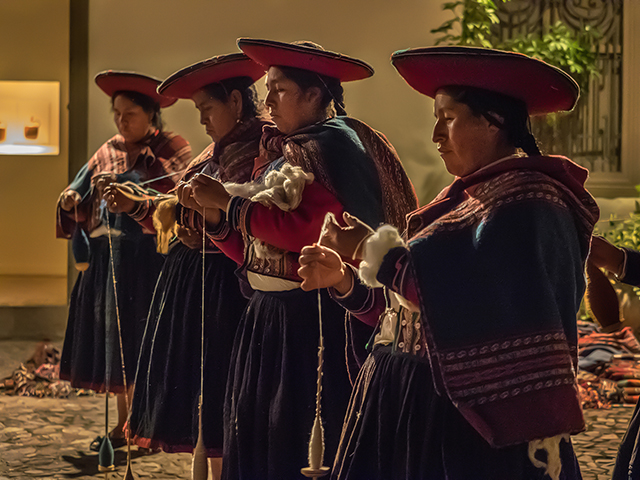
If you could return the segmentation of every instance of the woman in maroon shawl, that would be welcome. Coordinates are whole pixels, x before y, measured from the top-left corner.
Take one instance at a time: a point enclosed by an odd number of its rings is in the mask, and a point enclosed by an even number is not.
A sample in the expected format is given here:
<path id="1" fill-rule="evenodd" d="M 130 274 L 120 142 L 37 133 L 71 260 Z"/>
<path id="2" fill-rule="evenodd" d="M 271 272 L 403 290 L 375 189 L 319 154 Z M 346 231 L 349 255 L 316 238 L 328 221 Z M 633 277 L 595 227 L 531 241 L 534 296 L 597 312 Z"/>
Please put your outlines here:
<path id="1" fill-rule="evenodd" d="M 184 186 L 195 174 L 204 173 L 225 182 L 243 183 L 249 181 L 264 126 L 270 124 L 261 118 L 254 82 L 264 75 L 264 69 L 241 52 L 213 57 L 184 68 L 170 76 L 157 89 L 162 95 L 193 100 L 212 143 L 194 160 L 181 178 L 176 194 L 140 206 L 115 191 L 107 193 L 107 202 L 118 209 L 141 211 L 136 219 L 146 225 L 153 215 L 160 237 L 178 235 L 170 245 L 150 310 L 140 356 L 130 422 L 133 439 L 138 446 L 162 450 L 170 453 L 194 451 L 199 435 L 199 401 L 202 394 L 202 439 L 215 479 L 219 478 L 223 443 L 222 416 L 225 388 L 233 339 L 246 302 L 234 272 L 238 265 L 222 253 L 209 241 L 206 246 L 203 286 L 203 242 L 201 233 L 202 209 L 185 190 Z M 202 324 L 202 305 L 205 311 L 204 330 Z M 201 353 L 204 361 L 201 373 Z"/>
<path id="2" fill-rule="evenodd" d="M 110 435 L 115 446 L 124 444 L 123 428 L 127 417 L 127 393 L 130 398 L 144 326 L 154 287 L 163 259 L 156 251 L 154 236 L 127 215 L 109 213 L 102 201 L 102 191 L 105 185 L 113 181 L 138 183 L 147 182 L 148 186 L 160 192 L 166 192 L 174 186 L 174 177 L 168 175 L 182 170 L 191 159 L 191 147 L 182 137 L 163 131 L 159 108 L 173 104 L 175 100 L 155 93 L 160 80 L 135 73 L 109 71 L 96 75 L 96 83 L 111 98 L 114 118 L 119 133 L 105 143 L 79 172 L 74 180 L 61 195 L 58 204 L 57 237 L 73 238 L 75 258 L 89 263 L 78 277 L 70 298 L 68 322 L 62 354 L 60 373 L 61 378 L 69 380 L 74 387 L 118 393 L 118 422 Z M 111 270 L 108 226 L 111 232 L 114 271 Z M 118 308 L 120 316 L 120 333 L 113 294 L 118 293 Z M 75 248 L 88 237 L 89 250 Z M 129 392 L 124 391 L 123 363 Z M 91 449 L 99 449 L 101 438 L 91 444 Z M 113 290 L 112 273 L 117 282 L 117 293 Z M 89 255 L 80 259 L 77 251 Z M 121 346 L 124 356 L 121 360 Z"/>

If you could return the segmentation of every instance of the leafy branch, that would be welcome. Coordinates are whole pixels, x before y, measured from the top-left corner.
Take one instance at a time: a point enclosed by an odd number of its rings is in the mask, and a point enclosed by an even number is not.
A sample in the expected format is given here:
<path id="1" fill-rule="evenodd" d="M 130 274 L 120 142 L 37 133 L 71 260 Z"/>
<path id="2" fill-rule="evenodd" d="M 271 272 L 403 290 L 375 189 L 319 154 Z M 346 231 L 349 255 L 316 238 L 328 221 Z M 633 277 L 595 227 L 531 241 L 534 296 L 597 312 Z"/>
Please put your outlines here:
<path id="1" fill-rule="evenodd" d="M 582 89 L 587 89 L 590 77 L 599 76 L 596 46 L 602 35 L 596 28 L 586 25 L 579 31 L 574 31 L 559 21 L 548 27 L 546 31 L 521 35 L 502 41 L 497 33 L 499 23 L 498 10 L 495 0 L 460 0 L 444 3 L 442 9 L 451 11 L 454 17 L 430 32 L 442 35 L 436 40 L 436 45 L 444 44 L 482 47 L 499 49 L 521 53 L 537 58 L 560 68 L 574 77 Z"/>

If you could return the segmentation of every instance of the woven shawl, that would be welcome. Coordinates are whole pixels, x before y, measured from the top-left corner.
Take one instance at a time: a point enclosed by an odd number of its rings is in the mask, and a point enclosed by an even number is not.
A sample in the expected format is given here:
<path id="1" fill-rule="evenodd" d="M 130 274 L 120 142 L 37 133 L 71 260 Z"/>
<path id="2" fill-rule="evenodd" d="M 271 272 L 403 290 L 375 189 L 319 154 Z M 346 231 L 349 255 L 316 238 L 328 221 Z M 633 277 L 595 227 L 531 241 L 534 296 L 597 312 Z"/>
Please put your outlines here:
<path id="1" fill-rule="evenodd" d="M 432 202 L 409 217 L 410 260 L 418 285 L 425 339 L 437 391 L 447 395 L 472 426 L 493 446 L 499 447 L 583 430 L 584 424 L 575 379 L 577 356 L 576 315 L 585 286 L 584 263 L 589 250 L 590 236 L 599 213 L 594 200 L 583 187 L 588 172 L 567 159 L 559 157 L 512 158 L 456 181 Z"/>
<path id="2" fill-rule="evenodd" d="M 254 175 L 278 157 L 284 156 L 285 161 L 314 174 L 316 180 L 331 192 L 349 212 L 375 228 L 381 223 L 388 223 L 404 230 L 406 215 L 417 207 L 417 197 L 395 150 L 384 136 L 359 120 L 348 117 L 337 117 L 306 127 L 285 137 L 275 128 L 265 127 L 261 148 L 261 157 L 256 163 Z"/>

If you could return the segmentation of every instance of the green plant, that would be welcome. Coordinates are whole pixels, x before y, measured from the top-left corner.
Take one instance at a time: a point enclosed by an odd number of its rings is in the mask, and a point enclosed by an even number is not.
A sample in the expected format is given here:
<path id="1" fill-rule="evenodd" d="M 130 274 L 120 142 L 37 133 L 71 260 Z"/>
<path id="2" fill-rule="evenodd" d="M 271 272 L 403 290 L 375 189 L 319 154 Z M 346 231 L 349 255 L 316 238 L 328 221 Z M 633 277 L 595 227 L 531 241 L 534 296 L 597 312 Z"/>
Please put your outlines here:
<path id="1" fill-rule="evenodd" d="M 598 76 L 596 45 L 602 36 L 598 29 L 586 24 L 581 31 L 574 31 L 559 21 L 547 27 L 546 31 L 519 35 L 503 41 L 497 34 L 497 26 L 500 22 L 497 13 L 498 9 L 495 0 L 460 0 L 444 3 L 442 9 L 453 12 L 454 18 L 445 22 L 430 33 L 441 34 L 435 45 L 441 44 L 474 46 L 518 52 L 540 59 L 557 67 L 572 75 L 585 91 L 588 87 L 589 79 L 593 76 Z"/>
<path id="2" fill-rule="evenodd" d="M 492 25 L 499 23 L 496 5 L 493 0 L 460 0 L 456 1 L 443 3 L 442 9 L 451 11 L 454 18 L 445 22 L 438 28 L 431 30 L 431 33 L 444 35 L 436 41 L 436 45 L 444 43 L 454 45 L 475 46 L 489 48 L 496 48 L 493 40 Z M 454 33 L 459 28 L 459 35 Z"/>
<path id="3" fill-rule="evenodd" d="M 640 250 L 640 204 L 637 200 L 635 203 L 635 211 L 630 213 L 628 219 L 620 219 L 613 217 L 609 219 L 609 230 L 603 231 L 596 226 L 594 233 L 602 236 L 618 247 L 623 247 L 635 250 Z M 640 298 L 640 288 L 633 287 L 634 293 Z"/>
<path id="4" fill-rule="evenodd" d="M 595 233 L 603 236 L 616 246 L 640 250 L 640 205 L 637 200 L 635 203 L 635 211 L 630 213 L 628 219 L 619 219 L 615 217 L 609 219 L 609 229 L 601 233 L 596 226 Z"/>

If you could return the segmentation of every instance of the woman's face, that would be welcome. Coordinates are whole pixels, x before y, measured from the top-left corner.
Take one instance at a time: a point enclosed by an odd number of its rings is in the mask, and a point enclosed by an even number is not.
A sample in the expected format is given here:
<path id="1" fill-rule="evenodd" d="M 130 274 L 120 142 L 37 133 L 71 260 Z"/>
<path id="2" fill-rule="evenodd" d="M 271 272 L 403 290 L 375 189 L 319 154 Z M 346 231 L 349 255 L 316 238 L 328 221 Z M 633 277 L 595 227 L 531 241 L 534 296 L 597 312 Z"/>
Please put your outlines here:
<path id="1" fill-rule="evenodd" d="M 500 158 L 500 156 L 496 156 L 499 129 L 490 123 L 482 116 L 475 116 L 467 105 L 457 101 L 440 89 L 435 97 L 434 110 L 436 121 L 433 131 L 432 140 L 435 143 L 449 173 L 459 177 L 468 175 Z"/>
<path id="2" fill-rule="evenodd" d="M 319 103 L 319 92 L 313 87 L 304 92 L 293 80 L 288 79 L 278 67 L 270 67 L 267 74 L 266 82 L 267 94 L 265 100 L 265 104 L 273 121 L 282 133 L 288 134 L 314 123 L 320 120 Z"/>
<path id="3" fill-rule="evenodd" d="M 124 137 L 126 143 L 135 143 L 140 141 L 153 130 L 152 121 L 152 114 L 146 112 L 138 105 L 133 102 L 124 95 L 118 95 L 113 102 L 113 107 L 114 121 L 120 134 Z"/>
<path id="4" fill-rule="evenodd" d="M 239 91 L 235 90 L 231 93 L 227 102 L 223 102 L 210 96 L 205 90 L 199 90 L 191 97 L 200 113 L 200 123 L 205 126 L 206 132 L 214 142 L 218 142 L 234 128 L 239 118 L 238 106 L 235 101 L 235 96 L 240 97 Z"/>

